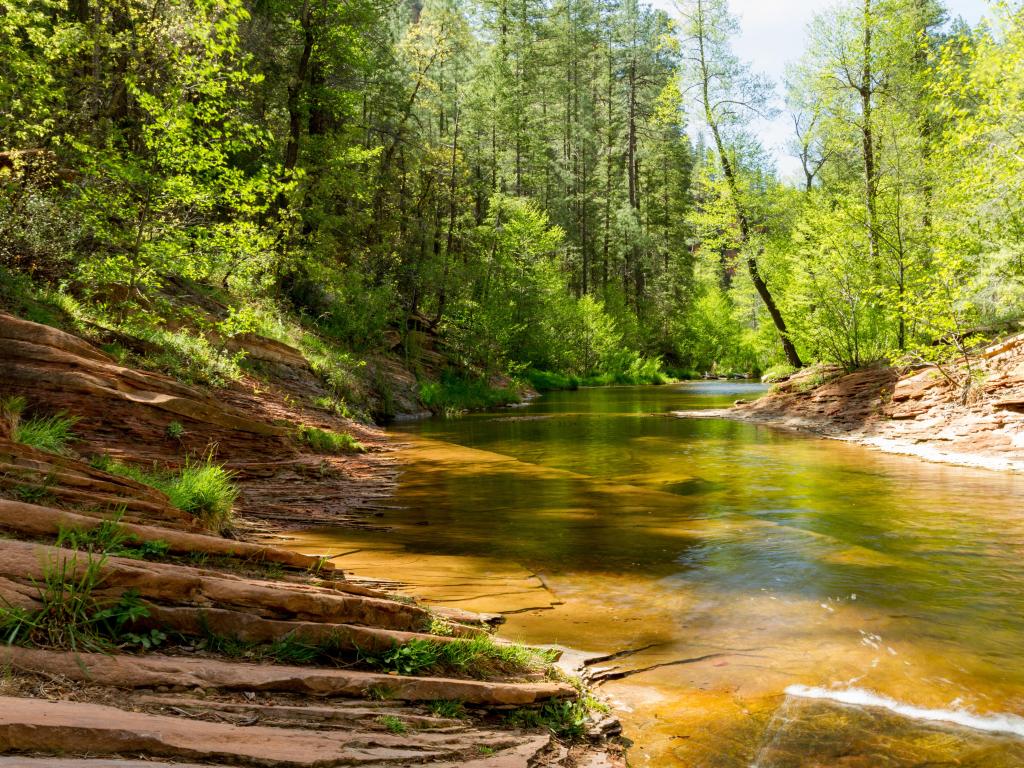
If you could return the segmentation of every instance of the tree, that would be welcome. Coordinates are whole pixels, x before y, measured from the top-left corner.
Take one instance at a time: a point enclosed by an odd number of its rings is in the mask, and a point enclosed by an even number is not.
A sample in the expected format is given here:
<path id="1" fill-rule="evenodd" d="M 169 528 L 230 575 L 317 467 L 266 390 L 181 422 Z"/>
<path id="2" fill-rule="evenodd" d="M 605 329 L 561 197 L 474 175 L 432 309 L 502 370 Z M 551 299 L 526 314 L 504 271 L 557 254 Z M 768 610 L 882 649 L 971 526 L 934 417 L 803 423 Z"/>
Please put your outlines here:
<path id="1" fill-rule="evenodd" d="M 744 198 L 738 149 L 742 146 L 744 119 L 765 114 L 767 107 L 767 87 L 764 80 L 753 75 L 732 53 L 729 46 L 729 37 L 738 29 L 735 20 L 729 13 L 725 0 L 692 0 L 679 8 L 684 19 L 687 51 L 686 56 L 691 65 L 706 126 L 710 131 L 739 231 L 739 246 L 746 250 L 745 259 L 751 279 L 779 334 L 787 360 L 792 366 L 801 367 L 802 362 L 790 335 L 784 318 L 758 266 L 758 254 L 752 250 L 752 224 Z"/>

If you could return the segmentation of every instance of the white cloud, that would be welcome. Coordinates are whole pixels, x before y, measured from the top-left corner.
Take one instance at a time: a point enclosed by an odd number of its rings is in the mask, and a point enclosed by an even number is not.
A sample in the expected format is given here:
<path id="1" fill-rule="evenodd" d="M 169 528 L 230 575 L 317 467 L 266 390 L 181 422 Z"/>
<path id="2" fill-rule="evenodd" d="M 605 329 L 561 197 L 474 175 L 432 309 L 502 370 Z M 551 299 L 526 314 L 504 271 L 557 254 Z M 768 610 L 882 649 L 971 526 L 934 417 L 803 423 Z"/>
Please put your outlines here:
<path id="1" fill-rule="evenodd" d="M 730 8 L 741 20 L 741 34 L 734 44 L 734 50 L 741 59 L 751 63 L 754 69 L 769 76 L 777 85 L 781 97 L 781 84 L 787 63 L 798 58 L 806 46 L 806 27 L 814 15 L 836 4 L 836 0 L 787 0 L 768 2 L 764 0 L 730 0 Z M 799 172 L 799 163 L 786 153 L 785 145 L 791 134 L 791 123 L 788 115 L 782 114 L 775 119 L 752 126 L 758 133 L 764 145 L 775 157 L 782 177 L 793 177 Z M 962 16 L 970 23 L 976 23 L 985 13 L 988 3 L 984 0 L 946 0 L 951 17 Z M 675 15 L 675 8 L 671 0 L 653 0 L 653 5 Z"/>

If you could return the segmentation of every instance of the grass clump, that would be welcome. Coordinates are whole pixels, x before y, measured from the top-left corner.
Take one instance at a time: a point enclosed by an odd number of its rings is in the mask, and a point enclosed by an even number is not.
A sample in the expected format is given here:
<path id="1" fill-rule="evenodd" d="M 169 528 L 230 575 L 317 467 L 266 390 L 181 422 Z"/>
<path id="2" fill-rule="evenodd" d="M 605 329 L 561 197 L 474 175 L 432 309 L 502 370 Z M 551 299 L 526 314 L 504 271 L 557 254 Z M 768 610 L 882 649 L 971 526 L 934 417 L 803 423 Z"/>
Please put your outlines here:
<path id="1" fill-rule="evenodd" d="M 363 660 L 371 665 L 403 675 L 414 675 L 427 672 L 440 672 L 480 678 L 523 674 L 543 669 L 554 661 L 554 652 L 512 644 L 499 643 L 487 634 L 472 638 L 451 640 L 446 642 L 416 639 L 402 645 L 398 645 L 378 655 L 363 654 Z"/>
<path id="2" fill-rule="evenodd" d="M 160 540 L 144 541 L 129 533 L 125 532 L 120 523 L 121 512 L 113 518 L 103 521 L 93 529 L 59 528 L 56 546 L 92 553 L 136 559 L 163 559 L 169 554 L 169 543 Z"/>
<path id="3" fill-rule="evenodd" d="M 463 719 L 467 717 L 467 713 L 463 702 L 458 700 L 436 700 L 428 703 L 428 708 L 432 715 L 440 718 L 459 719 Z"/>
<path id="4" fill-rule="evenodd" d="M 762 383 L 769 384 L 774 384 L 786 379 L 798 370 L 796 367 L 786 364 L 774 365 L 762 374 L 761 379 Z"/>
<path id="5" fill-rule="evenodd" d="M 238 495 L 238 490 L 233 481 L 233 473 L 212 461 L 208 455 L 203 461 L 190 460 L 177 472 L 156 469 L 148 471 L 136 466 L 113 461 L 106 457 L 95 457 L 91 463 L 96 468 L 125 477 L 155 488 L 166 494 L 173 506 L 191 514 L 202 522 L 206 527 L 219 533 L 226 533 L 231 527 L 233 505 Z"/>
<path id="6" fill-rule="evenodd" d="M 420 399 L 425 406 L 433 412 L 449 415 L 464 411 L 479 410 L 507 405 L 520 402 L 519 394 L 512 387 L 498 388 L 492 387 L 487 381 L 481 378 L 461 376 L 445 371 L 438 382 L 427 381 L 420 384 Z"/>
<path id="7" fill-rule="evenodd" d="M 102 569 L 107 556 L 94 557 L 91 553 L 80 568 L 77 555 L 52 559 L 45 570 L 43 583 L 37 586 L 40 609 L 33 611 L 8 604 L 0 604 L 0 640 L 8 644 L 65 649 L 74 651 L 105 652 L 117 646 L 139 645 L 146 649 L 162 642 L 163 634 L 153 629 L 143 635 L 137 635 L 131 631 L 135 623 L 149 616 L 148 610 L 135 592 L 129 591 L 116 600 L 102 600 L 95 595 L 95 590 L 103 582 Z"/>
<path id="8" fill-rule="evenodd" d="M 377 722 L 384 726 L 390 733 L 398 735 L 408 732 L 408 725 L 399 718 L 392 715 L 384 715 L 377 718 Z"/>
<path id="9" fill-rule="evenodd" d="M 361 453 L 366 451 L 365 447 L 350 434 L 331 431 L 305 425 L 300 425 L 297 432 L 300 441 L 319 453 L 339 454 L 346 453 Z"/>
<path id="10" fill-rule="evenodd" d="M 14 441 L 46 452 L 63 455 L 68 452 L 68 445 L 75 439 L 73 428 L 78 419 L 63 412 L 45 416 L 38 416 L 27 419 L 22 418 L 26 403 L 24 398 L 19 396 L 11 396 L 0 401 L 0 412 L 8 424 Z"/>
<path id="11" fill-rule="evenodd" d="M 581 738 L 586 733 L 586 724 L 590 717 L 592 699 L 585 696 L 574 700 L 557 700 L 549 701 L 539 708 L 523 708 L 513 711 L 506 719 L 507 724 L 513 727 L 526 729 L 539 728 L 546 729 L 559 738 L 572 740 Z"/>

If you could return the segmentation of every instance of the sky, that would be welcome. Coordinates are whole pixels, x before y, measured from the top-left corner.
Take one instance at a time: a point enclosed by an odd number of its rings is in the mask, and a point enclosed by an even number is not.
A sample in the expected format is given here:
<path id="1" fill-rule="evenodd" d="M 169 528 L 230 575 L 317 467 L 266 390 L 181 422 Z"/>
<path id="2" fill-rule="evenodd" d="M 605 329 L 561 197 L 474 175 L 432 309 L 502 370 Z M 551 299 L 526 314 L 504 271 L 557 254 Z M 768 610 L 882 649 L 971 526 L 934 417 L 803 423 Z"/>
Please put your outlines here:
<path id="1" fill-rule="evenodd" d="M 742 34 L 734 44 L 734 50 L 741 59 L 752 64 L 754 70 L 767 75 L 776 83 L 781 105 L 782 88 L 781 84 L 787 63 L 798 58 L 804 49 L 806 41 L 806 26 L 813 16 L 835 4 L 836 0 L 729 0 L 730 8 L 740 19 Z M 777 118 L 755 127 L 765 147 L 775 156 L 781 176 L 787 179 L 796 178 L 800 169 L 799 162 L 787 154 L 785 144 L 791 133 L 791 122 L 788 115 L 780 114 Z M 984 0 L 945 0 L 952 19 L 961 16 L 973 26 L 985 14 L 988 3 Z M 672 0 L 654 0 L 652 4 L 675 15 Z"/>

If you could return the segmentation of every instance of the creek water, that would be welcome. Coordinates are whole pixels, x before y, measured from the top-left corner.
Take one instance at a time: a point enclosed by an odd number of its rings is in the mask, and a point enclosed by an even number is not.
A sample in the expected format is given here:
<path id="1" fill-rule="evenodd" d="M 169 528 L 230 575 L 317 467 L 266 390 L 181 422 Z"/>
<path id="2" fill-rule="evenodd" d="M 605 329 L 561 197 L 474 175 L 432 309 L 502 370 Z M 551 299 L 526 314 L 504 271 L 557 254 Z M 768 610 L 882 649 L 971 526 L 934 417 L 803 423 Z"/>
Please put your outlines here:
<path id="1" fill-rule="evenodd" d="M 763 391 L 753 384 L 691 383 L 663 387 L 592 389 L 546 395 L 523 408 L 397 426 L 405 467 L 396 499 L 379 521 L 387 530 L 328 529 L 302 533 L 294 543 L 306 551 L 338 553 L 337 565 L 365 577 L 389 581 L 428 601 L 507 614 L 502 636 L 533 643 L 559 643 L 593 653 L 629 652 L 599 665 L 617 677 L 601 685 L 633 741 L 631 764 L 638 766 L 795 768 L 949 766 L 989 768 L 1024 767 L 1024 477 L 934 465 L 847 445 L 724 420 L 677 420 L 668 411 L 720 406 Z"/>

